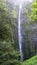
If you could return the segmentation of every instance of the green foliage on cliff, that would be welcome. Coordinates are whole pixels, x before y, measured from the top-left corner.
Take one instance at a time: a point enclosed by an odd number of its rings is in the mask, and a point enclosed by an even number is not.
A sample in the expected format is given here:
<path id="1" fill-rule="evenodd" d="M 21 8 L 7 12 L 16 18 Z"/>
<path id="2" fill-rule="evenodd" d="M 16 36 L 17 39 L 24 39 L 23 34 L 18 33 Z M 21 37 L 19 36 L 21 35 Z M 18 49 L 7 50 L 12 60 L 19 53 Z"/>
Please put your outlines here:
<path id="1" fill-rule="evenodd" d="M 31 58 L 23 62 L 22 65 L 37 65 L 37 55 L 35 56 L 34 56 Z"/>
<path id="2" fill-rule="evenodd" d="M 31 18 L 34 22 L 34 20 L 37 21 L 37 0 L 34 0 L 33 4 L 32 2 L 32 9 Z"/>
<path id="3" fill-rule="evenodd" d="M 14 47 L 15 44 L 13 36 L 13 32 L 12 28 L 14 27 L 11 28 L 11 17 L 10 19 L 8 8 L 4 0 L 0 0 L 0 65 L 18 65 L 19 64 L 20 65 L 19 57 L 20 55 L 18 51 L 19 50 L 15 50 Z M 12 31 L 11 31 L 11 30 L 12 30 Z"/>

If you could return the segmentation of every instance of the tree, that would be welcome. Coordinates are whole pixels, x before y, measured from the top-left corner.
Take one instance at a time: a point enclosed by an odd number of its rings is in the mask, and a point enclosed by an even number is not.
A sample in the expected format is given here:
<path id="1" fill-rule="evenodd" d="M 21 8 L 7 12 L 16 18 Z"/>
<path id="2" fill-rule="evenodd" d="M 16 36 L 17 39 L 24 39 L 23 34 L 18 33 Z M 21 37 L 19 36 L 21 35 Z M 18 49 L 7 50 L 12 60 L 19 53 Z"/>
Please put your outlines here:
<path id="1" fill-rule="evenodd" d="M 20 55 L 18 51 L 14 49 L 14 43 L 15 45 L 13 37 L 13 32 L 11 30 L 11 18 L 9 16 L 8 8 L 4 0 L 0 0 L 0 65 L 18 65 L 19 64 L 20 65 L 19 58 Z M 12 34 L 11 35 L 11 33 L 12 33 Z"/>
<path id="2" fill-rule="evenodd" d="M 37 21 L 37 0 L 33 0 L 35 1 L 31 4 L 32 8 L 31 18 L 34 22 L 34 20 Z"/>

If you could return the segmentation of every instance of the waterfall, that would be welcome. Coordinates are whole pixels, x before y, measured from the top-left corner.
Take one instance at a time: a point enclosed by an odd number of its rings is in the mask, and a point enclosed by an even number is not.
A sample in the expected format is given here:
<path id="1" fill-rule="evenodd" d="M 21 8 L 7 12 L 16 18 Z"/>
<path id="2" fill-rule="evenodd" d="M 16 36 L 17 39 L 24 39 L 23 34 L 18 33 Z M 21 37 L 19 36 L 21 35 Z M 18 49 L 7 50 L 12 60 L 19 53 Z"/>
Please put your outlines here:
<path id="1" fill-rule="evenodd" d="M 21 29 L 21 16 L 22 4 L 19 4 L 19 8 L 18 19 L 18 34 L 19 44 L 19 48 L 21 55 L 21 60 L 23 60 L 23 56 L 22 47 L 22 40 Z"/>

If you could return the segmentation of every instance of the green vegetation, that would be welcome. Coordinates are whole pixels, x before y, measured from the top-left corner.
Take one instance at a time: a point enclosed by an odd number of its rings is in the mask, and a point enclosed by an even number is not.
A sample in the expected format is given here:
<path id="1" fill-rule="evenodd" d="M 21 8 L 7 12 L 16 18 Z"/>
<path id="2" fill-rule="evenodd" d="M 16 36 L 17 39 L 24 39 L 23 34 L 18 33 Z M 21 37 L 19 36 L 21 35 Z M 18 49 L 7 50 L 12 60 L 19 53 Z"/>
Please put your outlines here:
<path id="1" fill-rule="evenodd" d="M 33 4 L 32 2 L 32 9 L 31 18 L 34 22 L 34 20 L 37 21 L 37 0 L 34 0 Z"/>
<path id="2" fill-rule="evenodd" d="M 15 44 L 13 36 L 13 32 L 11 26 L 11 18 L 9 17 L 9 13 L 7 5 L 4 0 L 0 0 L 0 65 L 15 65 L 20 64 L 19 57 L 20 55 L 18 50 L 14 49 L 14 44 Z"/>
<path id="3" fill-rule="evenodd" d="M 20 55 L 18 41 L 18 5 L 17 4 L 12 2 L 13 3 L 8 2 L 8 0 L 7 1 L 6 3 L 5 0 L 0 0 L 0 65 L 31 65 L 37 65 L 37 56 L 36 53 L 37 55 L 37 41 L 34 40 L 37 39 L 37 22 L 36 24 L 37 20 L 37 0 L 33 0 L 35 1 L 32 3 L 28 3 L 28 2 L 23 4 L 23 7 L 21 13 L 22 11 L 21 16 L 21 17 L 23 21 L 21 21 L 22 23 L 21 24 L 22 30 L 21 31 L 23 40 L 22 38 L 22 40 L 23 46 L 22 44 L 23 48 L 22 46 L 25 61 L 21 63 L 23 64 L 21 64 L 20 58 Z M 36 56 L 32 57 L 34 55 L 36 55 Z M 33 23 L 34 20 L 35 23 Z M 30 18 L 31 15 L 31 20 Z M 28 59 L 29 58 L 31 59 Z M 26 60 L 27 59 L 29 60 Z"/>
<path id="4" fill-rule="evenodd" d="M 34 56 L 31 58 L 23 62 L 22 65 L 37 65 L 37 55 L 35 56 Z"/>

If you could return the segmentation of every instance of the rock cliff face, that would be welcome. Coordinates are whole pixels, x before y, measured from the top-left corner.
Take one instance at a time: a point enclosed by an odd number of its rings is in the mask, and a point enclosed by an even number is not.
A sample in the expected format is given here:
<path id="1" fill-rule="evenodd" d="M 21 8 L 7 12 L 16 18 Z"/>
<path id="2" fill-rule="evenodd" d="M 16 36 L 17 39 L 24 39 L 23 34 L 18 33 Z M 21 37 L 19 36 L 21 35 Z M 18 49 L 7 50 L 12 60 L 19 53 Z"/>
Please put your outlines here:
<path id="1" fill-rule="evenodd" d="M 23 5 L 23 9 L 21 14 L 21 34 L 22 34 L 22 51 L 23 51 L 23 57 L 24 57 L 24 59 L 26 59 L 34 55 L 37 54 L 37 24 L 34 23 L 30 23 L 32 22 L 29 17 L 32 9 L 30 3 L 27 2 L 27 3 L 25 3 L 25 5 Z M 11 17 L 11 22 L 13 27 L 12 27 L 12 31 L 13 31 L 13 37 L 16 43 L 15 44 L 14 46 L 16 46 L 14 48 L 19 50 L 19 45 L 18 45 L 18 6 L 15 6 L 13 3 L 13 2 L 10 3 L 10 2 L 7 2 L 8 7 L 10 11 L 10 15 L 12 15 L 13 14 L 14 15 L 15 14 L 16 15 L 16 17 Z M 13 13 L 11 14 L 12 10 L 14 10 L 14 14 Z M 15 13 L 16 12 L 16 13 Z M 17 15 L 16 14 L 17 14 Z"/>

